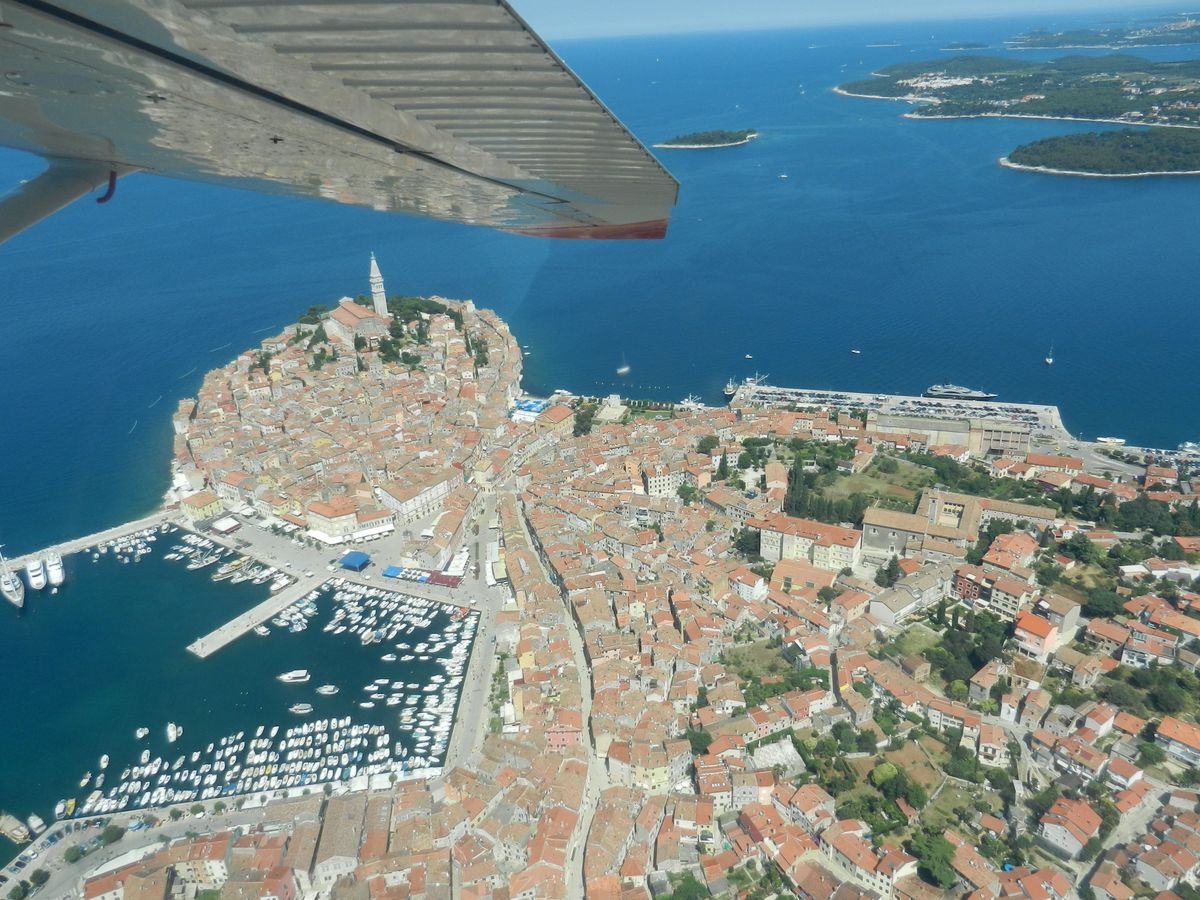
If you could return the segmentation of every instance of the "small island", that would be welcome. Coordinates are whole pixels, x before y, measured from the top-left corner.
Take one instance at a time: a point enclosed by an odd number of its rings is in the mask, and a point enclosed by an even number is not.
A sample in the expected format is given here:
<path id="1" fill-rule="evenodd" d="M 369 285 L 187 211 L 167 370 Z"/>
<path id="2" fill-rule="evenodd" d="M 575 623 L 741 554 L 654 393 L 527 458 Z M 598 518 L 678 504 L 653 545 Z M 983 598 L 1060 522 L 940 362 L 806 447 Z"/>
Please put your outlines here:
<path id="1" fill-rule="evenodd" d="M 660 143 L 654 144 L 654 148 L 671 149 L 713 149 L 743 145 L 758 137 L 758 132 L 753 129 L 741 130 L 713 130 L 682 135 Z"/>
<path id="2" fill-rule="evenodd" d="M 1200 132 L 1180 129 L 1117 130 L 1056 136 L 1021 145 L 999 162 L 1006 167 L 1051 174 L 1103 177 L 1139 177 L 1173 175 L 1200 175 Z"/>
<path id="3" fill-rule="evenodd" d="M 1200 61 L 1157 62 L 1131 55 L 1115 54 L 1097 57 L 1073 56 L 1042 62 L 983 56 L 960 56 L 945 60 L 905 63 L 882 68 L 872 78 L 842 85 L 834 91 L 847 96 L 904 101 L 918 105 L 903 114 L 908 118 L 925 119 L 996 117 L 1054 119 L 1157 127 L 1053 137 L 1021 146 L 1000 161 L 1007 167 L 1047 173 L 1122 177 L 1171 174 L 1196 174 L 1200 167 Z"/>

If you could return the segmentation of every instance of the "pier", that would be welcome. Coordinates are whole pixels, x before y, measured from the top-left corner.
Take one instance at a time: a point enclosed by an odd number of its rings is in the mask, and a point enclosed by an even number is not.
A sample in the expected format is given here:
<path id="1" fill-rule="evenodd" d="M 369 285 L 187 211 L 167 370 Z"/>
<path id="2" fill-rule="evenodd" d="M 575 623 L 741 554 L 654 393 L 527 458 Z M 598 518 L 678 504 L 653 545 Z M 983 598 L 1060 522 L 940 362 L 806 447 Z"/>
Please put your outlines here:
<path id="1" fill-rule="evenodd" d="M 300 582 L 283 589 L 266 600 L 190 644 L 185 649 L 204 660 L 238 638 L 277 615 L 325 582 L 307 583 Z"/>
<path id="2" fill-rule="evenodd" d="M 28 562 L 38 557 L 42 557 L 51 552 L 56 552 L 64 556 L 101 544 L 107 541 L 119 539 L 148 528 L 156 528 L 165 522 L 178 523 L 176 519 L 177 511 L 172 509 L 162 509 L 150 515 L 135 521 L 112 527 L 103 531 L 68 541 L 17 557 L 7 557 L 10 566 L 15 570 L 23 566 Z"/>
<path id="3" fill-rule="evenodd" d="M 353 577 L 353 573 L 343 572 L 323 579 L 309 579 L 301 577 L 300 582 L 283 589 L 276 594 L 188 645 L 186 649 L 201 659 L 205 659 L 255 628 L 276 616 L 310 592 L 326 584 L 335 577 L 361 586 L 420 598 L 450 606 L 471 608 L 468 603 L 440 593 L 422 589 L 421 585 L 409 582 L 383 583 L 373 583 L 368 580 Z"/>

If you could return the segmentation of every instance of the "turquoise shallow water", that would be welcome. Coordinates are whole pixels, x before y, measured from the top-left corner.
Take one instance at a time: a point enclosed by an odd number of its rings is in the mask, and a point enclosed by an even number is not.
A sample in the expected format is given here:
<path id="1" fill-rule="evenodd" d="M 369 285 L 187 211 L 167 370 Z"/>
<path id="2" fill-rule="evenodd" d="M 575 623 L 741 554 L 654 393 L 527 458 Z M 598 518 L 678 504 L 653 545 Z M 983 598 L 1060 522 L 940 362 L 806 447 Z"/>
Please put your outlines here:
<path id="1" fill-rule="evenodd" d="M 268 586 L 211 581 L 214 568 L 190 571 L 180 562 L 164 560 L 163 538 L 140 563 L 121 564 L 110 553 L 93 562 L 90 555 L 76 554 L 65 558 L 67 581 L 57 594 L 31 592 L 20 615 L 6 604 L 0 609 L 0 658 L 6 659 L 5 709 L 7 738 L 0 743 L 0 807 L 23 818 L 34 811 L 50 822 L 57 798 L 87 795 L 77 785 L 84 772 L 97 773 L 100 754 L 110 754 L 109 784 L 147 748 L 170 761 L 242 730 L 251 738 L 258 725 L 287 727 L 310 719 L 351 716 L 354 723 L 384 724 L 413 751 L 413 735 L 395 731 L 401 706 L 362 710 L 363 686 L 381 677 L 424 685 L 444 669 L 436 659 L 449 657 L 453 644 L 428 661 L 382 661 L 398 640 L 415 645 L 449 624 L 449 610 L 439 606 L 428 628 L 388 643 L 362 644 L 358 634 L 324 632 L 335 608 L 330 590 L 323 591 L 308 629 L 294 634 L 274 626 L 266 638 L 250 633 L 203 661 L 184 651 L 188 643 L 269 596 Z M 290 686 L 276 680 L 279 673 L 308 668 L 313 680 Z M 288 713 L 288 707 L 299 701 L 313 704 L 313 714 L 301 718 Z M 184 727 L 184 735 L 171 746 L 164 729 L 170 720 Z M 341 692 L 331 697 L 316 695 L 315 688 L 324 683 L 338 684 Z M 143 726 L 151 729 L 146 741 L 135 740 L 134 731 Z M 0 839 L 0 859 L 10 846 Z"/>

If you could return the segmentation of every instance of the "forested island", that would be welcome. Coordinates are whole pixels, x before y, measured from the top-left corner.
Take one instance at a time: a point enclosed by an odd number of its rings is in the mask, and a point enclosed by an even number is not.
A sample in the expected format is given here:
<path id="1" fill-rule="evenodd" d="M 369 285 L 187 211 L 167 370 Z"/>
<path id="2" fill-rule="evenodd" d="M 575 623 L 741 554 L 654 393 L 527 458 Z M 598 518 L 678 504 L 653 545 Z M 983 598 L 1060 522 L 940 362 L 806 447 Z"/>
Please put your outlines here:
<path id="1" fill-rule="evenodd" d="M 1055 136 L 1019 146 L 1000 162 L 1013 168 L 1027 168 L 1061 174 L 1118 176 L 1173 174 L 1200 174 L 1200 132 L 1180 129 L 1124 129 L 1113 131 Z"/>
<path id="2" fill-rule="evenodd" d="M 1096 27 L 1056 32 L 1040 29 L 1020 35 L 1006 42 L 1012 49 L 1042 49 L 1097 48 L 1120 49 L 1151 46 L 1173 46 L 1200 43 L 1200 19 L 1180 18 L 1164 23 L 1141 23 L 1129 26 Z"/>
<path id="3" fill-rule="evenodd" d="M 757 137 L 758 133 L 753 129 L 741 130 L 713 130 L 682 135 L 654 145 L 657 148 L 682 149 L 710 149 L 734 146 L 745 144 Z"/>
<path id="4" fill-rule="evenodd" d="M 883 68 L 872 78 L 845 84 L 835 90 L 845 95 L 882 99 L 897 99 L 920 104 L 904 114 L 912 118 L 1017 117 L 1077 120 L 1168 127 L 1072 135 L 1050 138 L 1019 147 L 1002 160 L 1006 165 L 1074 174 L 1127 175 L 1195 172 L 1200 166 L 1200 61 L 1155 62 L 1132 55 L 1113 54 L 1099 57 L 1069 56 L 1046 62 L 1005 59 L 986 56 L 959 56 L 946 60 L 905 63 Z"/>

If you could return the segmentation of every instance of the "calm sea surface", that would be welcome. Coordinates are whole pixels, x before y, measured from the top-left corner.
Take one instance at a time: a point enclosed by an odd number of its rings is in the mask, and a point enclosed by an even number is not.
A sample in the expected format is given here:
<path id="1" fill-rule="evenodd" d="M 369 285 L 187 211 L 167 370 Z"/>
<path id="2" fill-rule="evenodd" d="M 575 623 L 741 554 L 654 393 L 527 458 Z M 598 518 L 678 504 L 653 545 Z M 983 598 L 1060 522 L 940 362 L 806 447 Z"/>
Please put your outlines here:
<path id="1" fill-rule="evenodd" d="M 1087 126 L 1020 120 L 922 122 L 903 119 L 904 105 L 839 97 L 829 89 L 889 63 L 933 57 L 948 40 L 1001 40 L 1032 23 L 1022 21 L 562 43 L 563 57 L 647 144 L 695 129 L 756 127 L 763 135 L 749 146 L 722 151 L 660 151 L 683 187 L 668 239 L 653 243 L 556 242 L 137 175 L 122 182 L 112 204 L 83 201 L 0 248 L 0 541 L 16 554 L 124 521 L 154 508 L 168 483 L 172 412 L 180 398 L 193 394 L 205 373 L 318 303 L 367 290 L 367 252 L 376 251 L 391 291 L 469 298 L 500 311 L 529 350 L 525 386 L 677 400 L 692 392 L 716 404 L 725 380 L 763 370 L 775 384 L 912 393 L 943 380 L 995 391 L 1004 399 L 1059 404 L 1072 430 L 1164 447 L 1198 438 L 1195 247 L 1200 179 L 1096 180 L 1045 177 L 1003 170 L 995 160 L 1022 142 Z M 0 743 L 1 807 L 43 813 L 107 750 L 117 767 L 132 748 L 132 728 L 179 720 L 197 740 L 266 722 L 282 701 L 273 675 L 315 656 L 319 631 L 239 642 L 205 665 L 182 652 L 188 641 L 256 601 L 255 588 L 210 582 L 153 557 L 136 566 L 70 560 L 69 585 L 56 597 L 35 597 L 21 619 L 0 607 L 0 650 L 7 672 L 4 708 L 10 739 Z M 18 154 L 0 153 L 0 185 L 35 175 L 40 164 Z M 1196 47 L 1138 51 L 1160 59 L 1195 57 Z M 632 370 L 623 381 L 613 374 L 624 354 Z M 1040 362 L 1053 341 L 1056 365 Z"/>
<path id="2" fill-rule="evenodd" d="M 383 653 L 407 654 L 389 642 L 363 645 L 358 634 L 324 632 L 336 606 L 330 590 L 322 590 L 308 629 L 293 633 L 272 624 L 266 638 L 250 633 L 203 661 L 183 650 L 190 642 L 269 596 L 268 586 L 211 581 L 213 568 L 191 571 L 181 562 L 162 559 L 174 540 L 160 537 L 153 551 L 137 563 L 121 563 L 109 552 L 93 562 L 89 553 L 65 558 L 67 581 L 57 594 L 30 591 L 19 615 L 5 603 L 0 611 L 0 657 L 6 660 L 4 713 L 9 725 L 0 747 L 0 808 L 23 818 L 35 811 L 50 823 L 56 799 L 72 795 L 81 801 L 91 789 L 77 786 L 84 772 L 99 773 L 98 760 L 104 752 L 111 756 L 105 789 L 115 783 L 125 767 L 135 764 L 143 747 L 169 762 L 243 730 L 249 742 L 259 725 L 285 728 L 314 719 L 350 716 L 355 724 L 386 724 L 396 741 L 415 753 L 412 734 L 395 729 L 401 706 L 361 709 L 365 685 L 384 677 L 425 686 L 436 673 L 449 677 L 437 660 L 450 657 L 453 643 L 429 660 L 383 661 Z M 447 629 L 449 608 L 435 605 L 429 627 L 395 639 L 414 646 Z M 312 672 L 309 684 L 283 684 L 276 679 L 280 673 L 303 668 Z M 172 746 L 166 741 L 165 725 L 172 721 L 184 727 L 184 735 Z M 287 707 L 305 701 L 315 707 L 311 716 L 297 717 Z M 326 682 L 340 686 L 338 695 L 318 696 L 314 688 Z M 0 862 L 12 856 L 12 845 L 0 838 Z M 433 695 L 405 688 L 405 695 L 419 695 L 418 710 Z M 138 727 L 151 729 L 145 741 L 134 739 Z"/>

